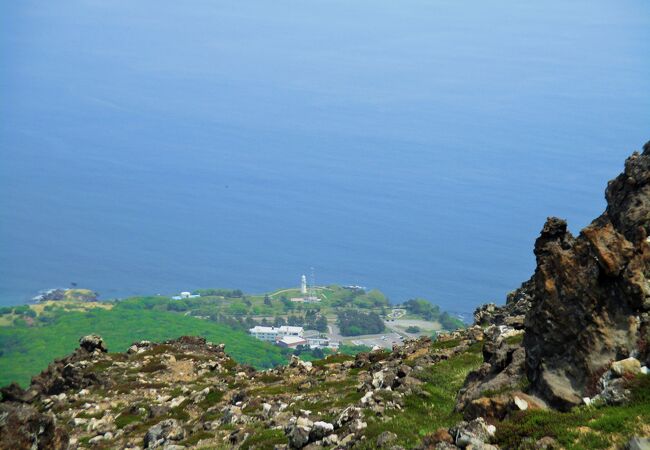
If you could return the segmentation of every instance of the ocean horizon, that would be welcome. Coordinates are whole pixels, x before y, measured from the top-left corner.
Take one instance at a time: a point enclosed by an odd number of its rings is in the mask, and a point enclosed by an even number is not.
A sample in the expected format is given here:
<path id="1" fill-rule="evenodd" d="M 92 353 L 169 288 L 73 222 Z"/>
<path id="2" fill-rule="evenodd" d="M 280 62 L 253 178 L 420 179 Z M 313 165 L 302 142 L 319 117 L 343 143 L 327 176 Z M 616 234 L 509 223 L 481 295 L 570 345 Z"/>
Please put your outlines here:
<path id="1" fill-rule="evenodd" d="M 66 0 L 61 2 L 4 2 L 0 7 L 0 55 L 0 161 L 0 305 L 23 304 L 43 289 L 76 285 L 98 291 L 102 299 L 174 293 L 201 288 L 238 288 L 253 294 L 296 285 L 313 267 L 317 284 L 359 285 L 383 290 L 394 303 L 421 296 L 449 311 L 468 313 L 483 302 L 504 303 L 506 294 L 531 276 L 535 266 L 533 244 L 548 215 L 563 217 L 575 234 L 605 209 L 603 187 L 623 169 L 623 160 L 650 139 L 650 3 L 642 1 L 453 2 L 449 0 L 392 2 L 296 1 L 194 2 L 191 8 L 179 2 Z"/>

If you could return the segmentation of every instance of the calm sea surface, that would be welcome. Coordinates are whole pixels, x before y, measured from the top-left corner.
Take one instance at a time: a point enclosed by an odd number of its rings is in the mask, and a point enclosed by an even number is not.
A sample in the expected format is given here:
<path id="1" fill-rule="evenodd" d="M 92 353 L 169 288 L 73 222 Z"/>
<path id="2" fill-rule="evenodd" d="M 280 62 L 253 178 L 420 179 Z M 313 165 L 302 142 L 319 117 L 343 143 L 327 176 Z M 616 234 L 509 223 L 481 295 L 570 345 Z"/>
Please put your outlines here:
<path id="1" fill-rule="evenodd" d="M 534 269 L 533 243 L 547 215 L 566 217 L 575 232 L 603 211 L 605 183 L 622 169 L 624 158 L 650 138 L 650 4 L 647 0 L 445 1 L 358 1 L 84 0 L 47 1 L 0 1 L 0 304 L 22 303 L 41 289 L 76 283 L 99 291 L 103 298 L 177 291 L 202 287 L 231 287 L 257 292 L 298 284 L 300 275 L 315 267 L 316 283 L 356 284 L 383 289 L 394 302 L 420 295 L 453 311 L 470 311 L 482 301 L 500 301 Z"/>

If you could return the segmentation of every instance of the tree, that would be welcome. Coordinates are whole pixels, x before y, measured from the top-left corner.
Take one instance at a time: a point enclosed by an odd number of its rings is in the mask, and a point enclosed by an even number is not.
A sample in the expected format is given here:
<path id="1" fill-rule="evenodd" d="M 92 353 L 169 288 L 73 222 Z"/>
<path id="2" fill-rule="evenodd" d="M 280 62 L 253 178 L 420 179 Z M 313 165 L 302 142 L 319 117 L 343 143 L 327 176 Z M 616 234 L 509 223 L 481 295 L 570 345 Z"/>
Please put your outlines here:
<path id="1" fill-rule="evenodd" d="M 294 305 L 287 297 L 283 295 L 281 298 L 281 303 L 282 301 L 284 311 L 286 312 L 294 309 Z"/>
<path id="2" fill-rule="evenodd" d="M 304 323 L 304 319 L 300 316 L 289 315 L 287 319 L 287 325 L 292 326 L 302 326 Z"/>
<path id="3" fill-rule="evenodd" d="M 272 303 L 270 298 L 268 294 L 267 293 L 264 297 L 264 304 L 267 306 L 272 306 Z"/>
<path id="4" fill-rule="evenodd" d="M 322 315 L 320 315 L 316 320 L 314 324 L 314 329 L 315 329 L 320 332 L 327 332 L 328 330 L 328 322 L 326 317 Z"/>
<path id="5" fill-rule="evenodd" d="M 280 327 L 286 325 L 286 323 L 285 319 L 279 316 L 276 316 L 274 320 L 274 326 L 276 327 Z"/>
<path id="6" fill-rule="evenodd" d="M 365 334 L 377 334 L 382 332 L 386 329 L 383 320 L 374 312 L 365 313 L 357 310 L 345 310 L 347 311 L 342 311 L 337 314 L 337 323 L 342 335 L 347 336 L 351 336 Z"/>
<path id="7" fill-rule="evenodd" d="M 465 324 L 461 320 L 456 318 L 452 316 L 446 312 L 443 312 L 439 319 L 441 324 L 444 329 L 449 330 L 454 330 L 460 328 L 464 328 Z"/>

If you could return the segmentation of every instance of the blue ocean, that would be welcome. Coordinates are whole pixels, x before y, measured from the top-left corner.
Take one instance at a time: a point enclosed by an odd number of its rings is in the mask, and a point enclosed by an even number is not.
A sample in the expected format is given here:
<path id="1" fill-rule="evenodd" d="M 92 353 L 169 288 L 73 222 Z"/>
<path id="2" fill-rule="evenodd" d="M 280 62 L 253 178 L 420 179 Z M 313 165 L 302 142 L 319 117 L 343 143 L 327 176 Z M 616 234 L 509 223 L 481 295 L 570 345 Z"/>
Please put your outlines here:
<path id="1" fill-rule="evenodd" d="M 143 294 L 170 294 L 202 287 L 239 288 L 252 293 L 298 285 L 301 274 L 315 272 L 316 284 L 351 284 L 382 289 L 394 303 L 421 296 L 451 311 L 467 312 L 483 301 L 501 301 L 534 271 L 533 243 L 548 215 L 564 217 L 575 233 L 603 211 L 605 183 L 620 172 L 625 158 L 650 139 L 650 3 L 646 0 L 549 0 L 542 2 L 466 0 L 331 0 L 277 1 L 65 0 L 55 1 L 0 1 L 0 305 L 24 303 L 42 289 L 77 285 L 97 290 L 104 299 Z"/>

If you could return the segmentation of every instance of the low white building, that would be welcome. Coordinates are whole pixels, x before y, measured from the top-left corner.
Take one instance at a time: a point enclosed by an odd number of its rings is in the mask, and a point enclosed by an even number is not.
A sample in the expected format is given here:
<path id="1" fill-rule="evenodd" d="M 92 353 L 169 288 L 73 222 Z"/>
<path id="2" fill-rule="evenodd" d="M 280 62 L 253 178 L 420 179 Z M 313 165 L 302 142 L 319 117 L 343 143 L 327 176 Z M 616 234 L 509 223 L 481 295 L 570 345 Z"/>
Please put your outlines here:
<path id="1" fill-rule="evenodd" d="M 187 299 L 198 298 L 201 296 L 197 294 L 192 294 L 191 292 L 183 291 L 185 292 L 181 292 L 180 295 L 171 297 L 174 300 L 178 300 Z"/>
<path id="2" fill-rule="evenodd" d="M 314 337 L 308 337 L 306 338 L 309 346 L 313 349 L 316 348 L 325 348 L 329 347 L 330 343 L 330 342 L 329 338 L 316 336 Z"/>
<path id="3" fill-rule="evenodd" d="M 306 339 L 302 337 L 298 336 L 284 336 L 275 343 L 281 347 L 290 348 L 295 348 L 300 345 L 309 345 Z"/>
<path id="4" fill-rule="evenodd" d="M 260 326 L 256 326 L 248 330 L 252 337 L 254 337 L 260 340 L 274 343 L 286 336 L 294 336 L 302 338 L 304 337 L 304 331 L 303 327 L 287 326 L 276 327 Z"/>

